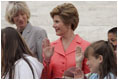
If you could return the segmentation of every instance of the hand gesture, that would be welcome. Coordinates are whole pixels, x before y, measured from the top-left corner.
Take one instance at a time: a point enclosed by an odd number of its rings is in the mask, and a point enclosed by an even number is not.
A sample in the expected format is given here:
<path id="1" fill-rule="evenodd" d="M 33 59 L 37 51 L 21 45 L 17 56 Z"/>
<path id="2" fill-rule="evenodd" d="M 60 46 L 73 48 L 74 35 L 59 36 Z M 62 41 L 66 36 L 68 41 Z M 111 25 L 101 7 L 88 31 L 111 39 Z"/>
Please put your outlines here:
<path id="1" fill-rule="evenodd" d="M 50 61 L 51 58 L 54 52 L 54 47 L 51 47 L 49 39 L 48 40 L 47 38 L 43 40 L 42 46 L 45 58 L 46 61 Z"/>
<path id="2" fill-rule="evenodd" d="M 82 65 L 82 62 L 84 58 L 84 54 L 83 54 L 81 49 L 78 45 L 76 48 L 76 56 L 75 54 L 76 61 L 76 65 L 77 69 L 79 66 L 81 69 Z"/>
<path id="3" fill-rule="evenodd" d="M 74 75 L 74 78 L 77 79 L 84 79 L 84 75 L 83 71 L 79 68 L 76 68 Z"/>

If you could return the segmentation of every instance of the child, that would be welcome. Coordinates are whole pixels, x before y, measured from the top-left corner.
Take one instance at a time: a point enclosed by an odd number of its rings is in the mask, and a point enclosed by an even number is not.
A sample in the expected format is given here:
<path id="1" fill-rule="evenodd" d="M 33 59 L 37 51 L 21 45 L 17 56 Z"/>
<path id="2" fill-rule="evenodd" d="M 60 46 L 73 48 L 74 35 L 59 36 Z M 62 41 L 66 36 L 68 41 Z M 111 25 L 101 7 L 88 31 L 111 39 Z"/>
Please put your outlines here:
<path id="1" fill-rule="evenodd" d="M 115 53 L 117 53 L 117 27 L 115 27 L 111 29 L 108 31 L 108 40 L 112 45 L 114 49 Z"/>
<path id="2" fill-rule="evenodd" d="M 93 73 L 88 77 L 86 78 L 93 79 L 115 79 L 117 76 L 117 71 L 116 56 L 114 54 L 113 48 L 110 43 L 106 41 L 101 40 L 99 41 L 98 41 L 90 45 L 85 51 L 85 56 L 88 60 L 87 63 L 91 73 Z M 77 78 L 84 78 L 84 74 L 83 73 L 79 68 L 75 73 L 74 77 Z"/>
<path id="3" fill-rule="evenodd" d="M 43 64 L 38 61 L 37 58 L 34 57 L 31 52 L 27 46 L 25 42 L 21 36 L 20 33 L 17 32 L 14 28 L 8 27 L 4 29 L 2 29 L 1 34 L 1 42 L 2 46 L 1 44 L 2 55 L 1 53 L 2 59 L 2 65 L 1 67 L 2 75 L 1 77 L 5 79 L 31 79 L 36 78 L 34 79 L 39 79 L 41 76 L 43 68 Z"/>

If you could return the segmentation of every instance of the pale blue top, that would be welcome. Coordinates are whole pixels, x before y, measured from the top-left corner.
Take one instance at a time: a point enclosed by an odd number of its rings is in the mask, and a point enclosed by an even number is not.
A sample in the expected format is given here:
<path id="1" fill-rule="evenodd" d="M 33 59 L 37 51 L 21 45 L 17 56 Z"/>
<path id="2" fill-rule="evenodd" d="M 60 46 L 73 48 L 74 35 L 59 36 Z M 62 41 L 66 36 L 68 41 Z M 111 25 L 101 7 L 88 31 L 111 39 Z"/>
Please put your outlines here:
<path id="1" fill-rule="evenodd" d="M 110 72 L 106 77 L 105 75 L 104 79 L 116 79 L 116 76 L 112 73 Z M 99 79 L 99 75 L 97 73 L 93 73 L 89 78 L 90 79 Z"/>

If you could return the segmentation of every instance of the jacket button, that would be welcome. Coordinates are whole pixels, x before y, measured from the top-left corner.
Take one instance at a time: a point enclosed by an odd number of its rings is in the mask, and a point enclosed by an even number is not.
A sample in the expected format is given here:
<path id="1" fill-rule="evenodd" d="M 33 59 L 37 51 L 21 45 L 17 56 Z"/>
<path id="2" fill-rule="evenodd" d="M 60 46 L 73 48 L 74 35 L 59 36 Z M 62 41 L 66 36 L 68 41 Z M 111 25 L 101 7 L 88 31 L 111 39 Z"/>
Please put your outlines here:
<path id="1" fill-rule="evenodd" d="M 64 72 L 64 70 L 61 71 Z"/>
<path id="2" fill-rule="evenodd" d="M 64 64 L 64 62 L 61 63 Z"/>

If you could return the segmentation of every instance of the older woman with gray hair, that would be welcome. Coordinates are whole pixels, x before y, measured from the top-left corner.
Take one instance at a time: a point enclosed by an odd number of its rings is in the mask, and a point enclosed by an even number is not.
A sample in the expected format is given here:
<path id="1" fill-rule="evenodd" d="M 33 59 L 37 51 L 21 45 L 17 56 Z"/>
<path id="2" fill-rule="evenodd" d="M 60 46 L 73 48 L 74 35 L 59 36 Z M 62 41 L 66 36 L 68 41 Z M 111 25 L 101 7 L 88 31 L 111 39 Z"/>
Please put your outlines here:
<path id="1" fill-rule="evenodd" d="M 24 1 L 10 1 L 7 6 L 6 11 L 6 16 L 5 14 L 6 19 L 9 23 L 14 24 L 16 25 L 17 29 L 22 35 L 22 36 L 25 40 L 28 46 L 32 52 L 39 60 L 41 62 L 43 61 L 42 54 L 42 40 L 47 37 L 46 31 L 43 29 L 39 27 L 32 26 L 30 22 L 29 23 L 30 16 L 30 14 L 31 16 L 30 11 L 27 5 Z"/>

